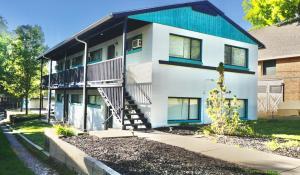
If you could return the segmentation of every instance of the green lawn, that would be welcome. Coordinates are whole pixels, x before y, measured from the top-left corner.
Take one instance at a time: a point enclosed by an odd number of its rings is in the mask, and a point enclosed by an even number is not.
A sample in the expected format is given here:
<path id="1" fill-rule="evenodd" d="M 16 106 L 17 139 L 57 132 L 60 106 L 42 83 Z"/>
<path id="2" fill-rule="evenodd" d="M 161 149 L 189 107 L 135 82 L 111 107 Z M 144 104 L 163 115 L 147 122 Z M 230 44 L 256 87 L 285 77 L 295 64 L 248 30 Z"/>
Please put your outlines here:
<path id="1" fill-rule="evenodd" d="M 287 119 L 272 119 L 274 120 L 268 119 L 260 119 L 256 121 L 248 121 L 249 124 L 253 129 L 255 133 L 256 134 L 263 137 L 282 138 L 292 140 L 296 140 L 300 141 L 300 119 L 298 118 L 291 118 Z"/>
<path id="2" fill-rule="evenodd" d="M 30 140 L 36 144 L 44 148 L 45 138 L 44 131 L 46 128 L 50 128 L 52 127 L 51 125 L 40 120 L 36 119 L 37 120 L 26 121 L 18 123 L 14 125 L 13 126 L 14 129 L 22 133 L 23 134 Z"/>
<path id="3" fill-rule="evenodd" d="M 26 175 L 33 175 L 33 174 L 30 169 L 29 169 L 24 165 L 22 161 L 18 159 L 18 158 L 11 148 L 8 141 L 2 132 L 2 130 L 0 130 L 0 173 L 2 175 L 15 175 L 19 174 Z"/>

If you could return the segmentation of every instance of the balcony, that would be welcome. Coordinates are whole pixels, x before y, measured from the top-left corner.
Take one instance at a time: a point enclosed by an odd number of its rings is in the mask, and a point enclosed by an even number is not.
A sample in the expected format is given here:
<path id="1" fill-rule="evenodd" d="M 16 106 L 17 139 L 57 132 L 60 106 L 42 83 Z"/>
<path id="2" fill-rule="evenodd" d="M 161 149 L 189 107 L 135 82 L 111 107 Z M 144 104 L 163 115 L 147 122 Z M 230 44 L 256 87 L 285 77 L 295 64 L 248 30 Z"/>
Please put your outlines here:
<path id="1" fill-rule="evenodd" d="M 107 60 L 97 63 L 87 65 L 87 85 L 91 87 L 97 87 L 113 85 L 118 85 L 122 84 L 123 60 L 122 56 L 114 59 Z M 52 74 L 51 75 L 51 79 L 50 88 L 63 88 L 80 87 L 83 85 L 84 73 L 84 67 L 80 67 L 71 69 Z M 49 77 L 50 76 L 46 75 L 42 77 L 42 88 L 47 88 L 49 85 Z"/>

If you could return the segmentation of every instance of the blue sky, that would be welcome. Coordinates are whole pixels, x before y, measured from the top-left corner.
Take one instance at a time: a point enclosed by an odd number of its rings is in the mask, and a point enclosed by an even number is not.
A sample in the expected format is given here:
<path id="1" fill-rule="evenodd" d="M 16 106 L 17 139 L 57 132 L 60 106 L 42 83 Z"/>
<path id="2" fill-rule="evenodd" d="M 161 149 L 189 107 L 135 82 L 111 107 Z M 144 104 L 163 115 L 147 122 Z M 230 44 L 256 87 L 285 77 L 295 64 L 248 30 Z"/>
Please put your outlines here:
<path id="1" fill-rule="evenodd" d="M 45 34 L 45 40 L 47 45 L 51 47 L 81 30 L 102 17 L 112 12 L 128 10 L 149 7 L 178 3 L 189 2 L 192 0 L 0 0 L 0 16 L 3 16 L 8 22 L 10 31 L 16 27 L 16 26 L 24 24 L 37 24 L 41 26 Z M 209 0 L 211 2 L 242 27 L 246 30 L 250 28 L 250 24 L 243 19 L 242 0 Z"/>

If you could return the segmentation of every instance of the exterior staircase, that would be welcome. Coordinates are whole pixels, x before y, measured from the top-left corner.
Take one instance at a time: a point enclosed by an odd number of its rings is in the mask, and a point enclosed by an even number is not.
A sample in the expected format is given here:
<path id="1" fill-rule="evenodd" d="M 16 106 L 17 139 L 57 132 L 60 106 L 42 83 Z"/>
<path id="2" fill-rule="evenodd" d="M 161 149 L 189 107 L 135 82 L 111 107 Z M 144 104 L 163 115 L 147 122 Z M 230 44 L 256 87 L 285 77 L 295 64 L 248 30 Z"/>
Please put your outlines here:
<path id="1" fill-rule="evenodd" d="M 135 130 L 140 129 L 151 129 L 151 124 L 149 121 L 141 111 L 137 104 L 135 102 L 132 98 L 128 92 L 126 92 L 125 95 L 125 101 L 126 99 L 125 108 L 125 113 L 124 124 L 123 129 L 128 129 L 130 126 L 130 128 Z"/>

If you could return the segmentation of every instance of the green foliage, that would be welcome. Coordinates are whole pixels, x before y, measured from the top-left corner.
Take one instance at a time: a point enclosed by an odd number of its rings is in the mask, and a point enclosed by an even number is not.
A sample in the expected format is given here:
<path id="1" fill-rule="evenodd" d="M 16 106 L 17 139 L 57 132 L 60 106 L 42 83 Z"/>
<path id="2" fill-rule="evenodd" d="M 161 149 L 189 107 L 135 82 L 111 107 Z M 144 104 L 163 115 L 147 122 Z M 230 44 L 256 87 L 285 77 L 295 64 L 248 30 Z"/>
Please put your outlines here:
<path id="1" fill-rule="evenodd" d="M 272 151 L 274 151 L 278 149 L 282 149 L 294 147 L 300 147 L 300 141 L 293 140 L 289 140 L 284 142 L 279 143 L 277 139 L 274 139 L 266 143 L 267 150 L 268 149 Z"/>
<path id="2" fill-rule="evenodd" d="M 267 150 L 268 149 L 272 151 L 274 151 L 280 148 L 280 145 L 276 139 L 273 140 L 266 143 Z"/>
<path id="3" fill-rule="evenodd" d="M 190 126 L 190 123 L 182 122 L 180 124 L 179 122 L 179 126 Z"/>
<path id="4" fill-rule="evenodd" d="M 65 136 L 70 137 L 68 136 L 73 136 L 75 135 L 75 131 L 70 127 L 65 125 L 58 124 L 54 126 L 56 134 L 58 135 Z"/>
<path id="5" fill-rule="evenodd" d="M 220 63 L 217 69 L 219 73 L 219 78 L 217 82 L 217 87 L 211 90 L 207 99 L 207 109 L 206 111 L 212 122 L 210 126 L 212 132 L 223 135 L 234 135 L 246 132 L 250 132 L 251 129 L 245 124 L 241 122 L 238 111 L 239 109 L 239 105 L 236 97 L 232 100 L 230 105 L 228 100 L 226 100 L 226 94 L 230 93 L 226 88 L 224 84 L 224 68 L 223 63 Z"/>
<path id="6" fill-rule="evenodd" d="M 253 28 L 261 28 L 265 26 L 269 26 L 275 24 L 285 21 L 293 19 L 300 16 L 300 0 L 244 0 L 242 5 L 245 13 L 245 17 L 244 18 L 252 24 Z"/>

